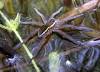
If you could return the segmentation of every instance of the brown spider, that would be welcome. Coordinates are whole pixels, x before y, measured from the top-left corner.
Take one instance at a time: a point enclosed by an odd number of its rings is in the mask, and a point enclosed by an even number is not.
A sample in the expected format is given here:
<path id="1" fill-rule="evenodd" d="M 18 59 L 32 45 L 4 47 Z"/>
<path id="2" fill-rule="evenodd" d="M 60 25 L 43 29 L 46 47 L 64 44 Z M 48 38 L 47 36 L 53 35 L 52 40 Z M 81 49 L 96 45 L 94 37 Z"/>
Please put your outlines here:
<path id="1" fill-rule="evenodd" d="M 44 49 L 44 46 L 48 43 L 52 36 L 53 35 L 55 34 L 59 36 L 63 39 L 67 40 L 77 45 L 81 45 L 81 42 L 77 41 L 70 36 L 70 35 L 66 33 L 67 32 L 63 30 L 67 28 L 68 29 L 75 30 L 84 31 L 88 31 L 92 30 L 86 27 L 84 27 L 78 26 L 80 27 L 77 26 L 65 24 L 64 21 L 60 20 L 59 21 L 60 17 L 59 19 L 54 19 L 54 16 L 58 14 L 58 12 L 59 14 L 62 9 L 62 6 L 58 11 L 54 12 L 48 20 L 46 20 L 46 19 L 43 14 L 42 14 L 35 8 L 36 13 L 41 16 L 42 20 L 44 24 L 45 25 L 40 26 L 40 28 L 38 32 L 38 38 L 40 39 L 38 44 L 35 49 L 34 47 L 33 49 L 33 53 L 36 55 L 33 57 L 37 57 L 37 56 L 41 50 L 43 47 Z M 70 17 L 67 19 L 65 20 L 67 21 L 71 20 L 80 16 L 82 16 L 82 14 L 80 15 L 78 15 L 74 17 Z"/>

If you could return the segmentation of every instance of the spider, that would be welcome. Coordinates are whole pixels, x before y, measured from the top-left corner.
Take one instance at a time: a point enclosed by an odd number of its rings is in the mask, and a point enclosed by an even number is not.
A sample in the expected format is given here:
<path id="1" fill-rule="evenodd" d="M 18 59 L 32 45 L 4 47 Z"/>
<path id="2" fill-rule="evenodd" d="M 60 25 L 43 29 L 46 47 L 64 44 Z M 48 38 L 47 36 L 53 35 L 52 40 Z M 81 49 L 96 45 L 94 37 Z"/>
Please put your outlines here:
<path id="1" fill-rule="evenodd" d="M 35 53 L 35 56 L 33 57 L 37 57 L 37 56 L 41 50 L 41 48 L 42 50 L 47 43 L 48 43 L 52 36 L 53 35 L 55 34 L 59 36 L 63 39 L 67 40 L 77 45 L 81 45 L 81 42 L 74 39 L 67 33 L 69 31 L 64 31 L 64 29 L 76 30 L 81 31 L 91 31 L 91 29 L 80 25 L 81 26 L 77 26 L 70 24 L 66 24 L 66 22 L 70 21 L 76 18 L 84 15 L 84 11 L 85 13 L 86 11 L 94 8 L 99 0 L 98 0 L 94 3 L 96 4 L 87 8 L 85 7 L 88 5 L 90 5 L 90 2 L 87 3 L 82 5 L 81 7 L 75 8 L 71 11 L 69 11 L 66 15 L 66 13 L 63 15 L 55 19 L 54 17 L 60 13 L 62 11 L 63 7 L 62 7 L 52 14 L 49 18 L 50 19 L 46 19 L 46 18 L 41 12 L 40 13 L 38 9 L 34 8 L 35 12 L 41 17 L 43 23 L 35 22 L 36 23 L 32 26 L 34 26 L 38 27 L 31 35 L 24 40 L 25 44 L 27 42 L 32 38 L 36 36 L 39 41 L 37 46 L 38 46 L 37 48 L 33 48 L 33 53 Z"/>
<path id="2" fill-rule="evenodd" d="M 49 19 L 47 20 L 43 14 L 41 13 L 35 8 L 34 9 L 36 12 L 41 18 L 43 22 L 43 25 L 40 26 L 39 30 L 37 30 L 37 33 L 36 31 L 38 37 L 37 37 L 39 40 L 39 42 L 37 46 L 35 46 L 37 47 L 32 49 L 34 50 L 32 50 L 35 55 L 34 57 L 37 57 L 42 48 L 44 48 L 44 46 L 48 43 L 51 38 L 52 40 L 52 35 L 56 34 L 57 35 L 63 39 L 64 39 L 73 43 L 73 44 L 80 45 L 81 45 L 81 42 L 74 39 L 68 34 L 67 35 L 66 31 L 63 30 L 67 28 L 69 28 L 67 29 L 82 31 L 88 31 L 92 30 L 86 27 L 84 27 L 78 26 L 80 27 L 69 24 L 71 25 L 69 25 L 65 23 L 63 22 L 65 21 L 59 20 L 61 18 L 55 19 L 54 17 L 59 13 L 60 13 L 63 8 L 62 6 L 60 9 L 59 9 L 51 15 Z M 83 15 L 78 15 L 74 17 L 69 17 L 67 20 L 67 21 L 72 20 L 72 19 Z"/>

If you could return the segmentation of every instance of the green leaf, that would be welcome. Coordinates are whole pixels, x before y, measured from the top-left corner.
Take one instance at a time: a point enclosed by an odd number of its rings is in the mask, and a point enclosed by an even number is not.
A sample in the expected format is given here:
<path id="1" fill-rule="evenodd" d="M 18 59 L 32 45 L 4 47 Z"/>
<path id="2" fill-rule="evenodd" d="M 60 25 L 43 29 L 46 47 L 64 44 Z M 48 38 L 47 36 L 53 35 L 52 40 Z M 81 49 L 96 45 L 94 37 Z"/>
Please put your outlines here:
<path id="1" fill-rule="evenodd" d="M 0 28 L 1 28 L 11 31 L 9 28 L 1 24 L 0 23 Z"/>

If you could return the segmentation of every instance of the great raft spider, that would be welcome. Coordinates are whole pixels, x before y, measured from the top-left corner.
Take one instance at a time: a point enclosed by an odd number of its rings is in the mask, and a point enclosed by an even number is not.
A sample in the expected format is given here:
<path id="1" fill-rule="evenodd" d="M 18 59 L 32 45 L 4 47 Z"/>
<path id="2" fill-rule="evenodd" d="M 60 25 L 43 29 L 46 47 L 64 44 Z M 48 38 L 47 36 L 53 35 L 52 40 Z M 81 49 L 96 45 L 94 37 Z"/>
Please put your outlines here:
<path id="1" fill-rule="evenodd" d="M 85 12 L 89 11 L 92 12 L 96 10 L 94 8 L 98 5 L 99 1 L 100 0 L 96 0 L 94 3 L 94 0 L 92 0 L 88 2 L 77 8 L 72 9 L 72 10 L 62 15 L 56 19 L 54 17 L 62 11 L 63 7 L 62 7 L 55 12 L 50 16 L 48 20 L 46 19 L 44 15 L 40 12 L 39 11 L 38 9 L 34 8 L 35 12 L 41 17 L 43 23 L 41 24 L 37 22 L 38 23 L 32 25 L 38 27 L 31 35 L 24 40 L 25 44 L 27 42 L 32 38 L 36 36 L 38 40 L 40 37 L 40 40 L 37 46 L 39 47 L 37 48 L 33 48 L 33 52 L 35 52 L 35 56 L 33 57 L 37 57 L 37 56 L 41 50 L 49 41 L 50 40 L 52 35 L 55 34 L 62 36 L 60 37 L 71 42 L 77 45 L 82 45 L 82 44 L 81 42 L 74 39 L 68 34 L 67 35 L 67 31 L 62 30 L 65 29 L 66 29 L 66 28 L 71 30 L 86 31 L 92 31 L 92 29 L 84 26 L 83 27 L 80 23 L 80 26 L 76 26 L 72 24 L 65 24 L 69 21 L 71 21 L 79 17 L 84 15 L 84 11 Z M 95 10 L 90 10 L 90 9 L 94 9 Z M 90 4 L 93 3 L 93 5 Z M 88 9 L 87 7 L 88 4 Z"/>

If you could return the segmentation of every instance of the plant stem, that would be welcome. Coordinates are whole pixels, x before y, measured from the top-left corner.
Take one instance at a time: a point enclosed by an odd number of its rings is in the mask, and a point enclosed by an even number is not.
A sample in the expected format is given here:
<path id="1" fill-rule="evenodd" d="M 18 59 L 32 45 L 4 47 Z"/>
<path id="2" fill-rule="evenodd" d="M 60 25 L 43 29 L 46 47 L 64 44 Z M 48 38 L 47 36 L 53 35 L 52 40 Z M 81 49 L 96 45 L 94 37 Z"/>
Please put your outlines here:
<path id="1" fill-rule="evenodd" d="M 22 39 L 18 32 L 19 31 L 14 30 L 14 34 L 15 33 L 17 37 L 20 41 L 21 42 L 23 47 L 27 53 L 30 59 L 32 59 L 32 65 L 33 64 L 36 70 L 36 72 L 40 72 L 40 70 L 37 65 L 34 59 L 31 58 L 34 56 L 30 53 L 30 52 L 27 46 L 24 44 Z"/>
<path id="2" fill-rule="evenodd" d="M 10 24 L 10 22 L 7 18 L 3 13 L 1 10 L 0 13 L 1 15 L 7 23 Z"/>

